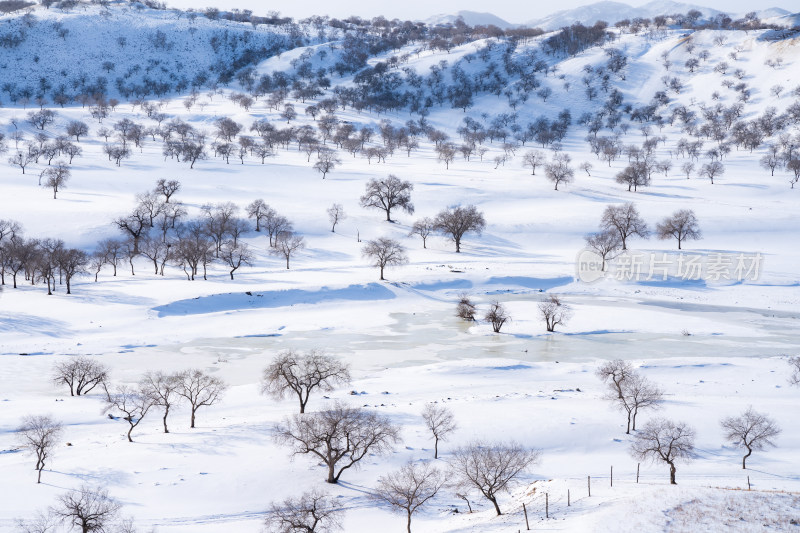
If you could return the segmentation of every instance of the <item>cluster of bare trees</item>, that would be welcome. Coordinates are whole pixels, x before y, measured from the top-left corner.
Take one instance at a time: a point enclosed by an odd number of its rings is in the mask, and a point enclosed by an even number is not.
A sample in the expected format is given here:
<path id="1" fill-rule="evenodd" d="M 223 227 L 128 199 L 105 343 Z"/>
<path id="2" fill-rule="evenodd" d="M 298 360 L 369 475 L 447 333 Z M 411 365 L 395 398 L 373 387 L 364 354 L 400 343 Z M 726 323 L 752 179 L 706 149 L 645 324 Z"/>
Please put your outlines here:
<path id="1" fill-rule="evenodd" d="M 633 202 L 620 205 L 607 206 L 602 217 L 599 232 L 586 235 L 585 239 L 587 247 L 602 258 L 602 269 L 605 270 L 606 263 L 627 249 L 628 240 L 633 237 L 648 238 L 650 234 L 650 230 Z M 657 223 L 655 233 L 660 240 L 676 239 L 679 251 L 686 240 L 701 240 L 702 234 L 698 220 L 693 210 L 687 209 L 681 209 Z"/>
<path id="2" fill-rule="evenodd" d="M 427 217 L 414 222 L 409 235 L 419 235 L 423 240 L 423 245 L 426 249 L 427 238 L 435 233 L 441 234 L 455 243 L 457 253 L 460 253 L 462 239 L 468 233 L 481 234 L 485 228 L 486 224 L 483 214 L 474 205 L 462 206 L 458 205 L 440 211 L 433 220 Z"/>
<path id="3" fill-rule="evenodd" d="M 638 459 L 661 461 L 669 466 L 671 484 L 676 484 L 677 462 L 692 460 L 695 456 L 695 430 L 686 423 L 659 417 L 648 421 L 637 431 L 636 424 L 637 415 L 641 409 L 658 409 L 664 401 L 663 391 L 634 369 L 631 363 L 619 359 L 603 363 L 595 373 L 609 387 L 605 398 L 615 403 L 627 416 L 626 434 L 634 433 L 630 449 L 632 455 Z M 742 459 L 742 469 L 746 468 L 746 461 L 753 451 L 775 446 L 774 438 L 782 432 L 776 422 L 768 415 L 756 411 L 750 406 L 741 415 L 726 417 L 720 421 L 725 440 L 732 445 L 747 450 Z"/>
<path id="4" fill-rule="evenodd" d="M 556 295 L 550 294 L 538 306 L 538 310 L 548 332 L 554 332 L 557 325 L 565 325 L 573 313 L 571 307 Z M 496 300 L 491 302 L 484 316 L 484 321 L 491 325 L 494 332 L 499 333 L 504 325 L 512 319 L 502 302 Z M 477 307 L 467 293 L 461 293 L 456 308 L 456 316 L 467 321 L 475 321 L 475 315 L 477 311 Z"/>
<path id="5" fill-rule="evenodd" d="M 190 406 L 190 427 L 194 429 L 197 410 L 202 407 L 217 404 L 228 386 L 219 378 L 197 369 L 190 369 L 171 374 L 155 371 L 146 372 L 136 385 L 121 384 L 111 385 L 109 381 L 109 371 L 106 365 L 96 360 L 81 356 L 53 365 L 52 381 L 56 385 L 67 385 L 72 396 L 86 395 L 98 386 L 103 390 L 106 410 L 122 413 L 122 417 L 130 426 L 127 435 L 128 440 L 132 443 L 132 432 L 152 408 L 159 407 L 163 409 L 163 431 L 168 434 L 167 418 L 171 408 L 183 402 Z"/>
<path id="6" fill-rule="evenodd" d="M 13 287 L 17 288 L 19 277 L 33 285 L 37 282 L 44 282 L 47 286 L 48 294 L 52 294 L 58 284 L 65 284 L 67 294 L 71 294 L 73 277 L 84 273 L 89 256 L 82 250 L 66 247 L 62 240 L 47 238 L 41 239 L 25 238 L 20 223 L 8 220 L 0 220 L 0 284 L 6 284 L 6 276 L 10 276 Z"/>

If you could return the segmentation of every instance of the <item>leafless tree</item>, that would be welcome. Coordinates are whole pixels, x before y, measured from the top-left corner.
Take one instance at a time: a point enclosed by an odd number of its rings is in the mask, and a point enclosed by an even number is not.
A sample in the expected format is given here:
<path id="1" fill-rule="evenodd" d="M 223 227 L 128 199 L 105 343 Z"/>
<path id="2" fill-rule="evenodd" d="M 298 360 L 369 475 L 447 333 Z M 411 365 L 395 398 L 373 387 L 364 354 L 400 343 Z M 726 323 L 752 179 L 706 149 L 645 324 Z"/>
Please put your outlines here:
<path id="1" fill-rule="evenodd" d="M 753 451 L 775 446 L 774 439 L 782 431 L 774 420 L 765 414 L 757 412 L 751 406 L 742 414 L 735 417 L 727 417 L 721 420 L 720 424 L 724 431 L 726 440 L 736 446 L 744 448 L 748 451 L 742 458 L 742 468 L 746 470 L 746 461 Z"/>
<path id="2" fill-rule="evenodd" d="M 796 357 L 793 357 L 788 360 L 788 362 L 791 368 L 792 372 L 789 379 L 790 384 L 795 385 L 800 385 L 800 356 Z"/>
<path id="3" fill-rule="evenodd" d="M 412 515 L 434 498 L 444 486 L 446 482 L 442 472 L 426 463 L 420 463 L 408 462 L 398 470 L 380 477 L 374 492 L 369 496 L 376 502 L 388 504 L 393 511 L 405 514 L 407 519 L 407 533 L 411 533 Z"/>
<path id="4" fill-rule="evenodd" d="M 263 199 L 257 199 L 250 203 L 246 208 L 247 216 L 255 220 L 256 224 L 255 231 L 260 232 L 261 230 L 261 225 L 264 219 L 268 217 L 270 213 L 275 214 L 275 211 L 266 204 Z"/>
<path id="5" fill-rule="evenodd" d="M 457 307 L 456 316 L 464 320 L 471 321 L 475 320 L 474 316 L 476 311 L 476 307 L 469 297 L 467 293 L 463 293 L 459 295 L 459 301 Z"/>
<path id="6" fill-rule="evenodd" d="M 214 241 L 216 250 L 217 257 L 227 239 L 231 234 L 232 224 L 239 210 L 238 206 L 231 202 L 222 202 L 215 204 L 202 206 L 203 216 L 206 234 Z"/>
<path id="7" fill-rule="evenodd" d="M 399 208 L 411 215 L 414 213 L 414 207 L 411 201 L 411 193 L 413 186 L 412 182 L 400 180 L 397 176 L 389 175 L 388 178 L 380 179 L 370 179 L 366 186 L 365 194 L 360 199 L 360 203 L 362 207 L 369 208 L 376 208 L 384 210 L 386 214 L 386 220 L 390 222 L 392 221 L 390 217 L 392 209 Z"/>
<path id="8" fill-rule="evenodd" d="M 434 458 L 438 460 L 438 445 L 440 440 L 444 441 L 457 427 L 452 411 L 446 407 L 433 403 L 428 403 L 424 408 L 421 415 L 427 427 L 433 435 L 435 442 L 435 451 Z"/>
<path id="9" fill-rule="evenodd" d="M 333 203 L 331 207 L 327 209 L 327 213 L 332 226 L 331 232 L 335 232 L 335 226 L 342 220 L 346 219 L 347 217 L 342 205 L 337 203 Z"/>
<path id="10" fill-rule="evenodd" d="M 422 238 L 423 242 L 423 248 L 426 248 L 426 242 L 428 237 L 435 231 L 434 226 L 434 221 L 428 217 L 426 217 L 421 219 L 414 222 L 410 231 L 409 236 L 414 235 L 418 235 Z"/>
<path id="11" fill-rule="evenodd" d="M 699 171 L 700 175 L 708 177 L 713 185 L 714 181 L 714 178 L 720 176 L 724 174 L 725 168 L 721 162 L 717 161 L 713 161 L 703 165 Z"/>
<path id="12" fill-rule="evenodd" d="M 588 176 L 591 176 L 590 171 L 592 170 L 593 166 L 590 162 L 584 162 L 579 165 L 580 169 L 586 172 Z"/>
<path id="13" fill-rule="evenodd" d="M 697 240 L 702 238 L 702 233 L 699 227 L 697 219 L 693 211 L 688 209 L 680 209 L 656 225 L 656 234 L 659 239 L 663 240 L 676 237 L 678 244 L 679 251 L 684 240 Z"/>
<path id="14" fill-rule="evenodd" d="M 688 461 L 694 457 L 695 430 L 683 422 L 675 422 L 661 417 L 647 422 L 642 429 L 635 434 L 630 450 L 634 457 L 641 460 L 659 460 L 668 464 L 670 468 L 670 484 L 677 484 L 675 480 L 676 470 L 676 462 L 683 460 Z"/>
<path id="15" fill-rule="evenodd" d="M 317 160 L 313 166 L 314 169 L 321 173 L 324 180 L 327 174 L 335 169 L 337 165 L 341 164 L 341 161 L 338 157 L 335 151 L 328 148 L 321 148 L 318 152 Z"/>
<path id="16" fill-rule="evenodd" d="M 622 245 L 622 251 L 627 250 L 626 244 L 628 239 L 633 235 L 646 238 L 650 235 L 646 224 L 633 203 L 629 202 L 621 205 L 610 205 L 606 207 L 601 220 L 601 229 L 607 230 L 616 231 L 620 238 Z"/>
<path id="17" fill-rule="evenodd" d="M 469 232 L 473 232 L 480 235 L 484 229 L 486 225 L 483 215 L 473 204 L 465 207 L 458 206 L 449 208 L 440 212 L 434 220 L 434 229 L 450 237 L 456 243 L 456 253 L 460 252 L 460 247 L 461 241 L 464 235 Z"/>
<path id="18" fill-rule="evenodd" d="M 164 414 L 162 420 L 164 429 L 164 433 L 169 433 L 167 422 L 170 409 L 182 399 L 178 394 L 179 382 L 175 374 L 167 374 L 161 371 L 153 371 L 151 372 L 146 372 L 140 382 L 140 388 L 143 393 L 148 396 L 152 404 L 164 408 Z"/>
<path id="19" fill-rule="evenodd" d="M 87 486 L 83 486 L 76 490 L 70 491 L 58 497 L 58 506 L 54 508 L 53 513 L 62 521 L 68 523 L 71 529 L 76 529 L 84 533 L 102 533 L 108 531 L 111 524 L 118 515 L 121 505 L 109 496 L 106 489 L 93 489 Z"/>
<path id="20" fill-rule="evenodd" d="M 616 394 L 616 398 L 620 400 L 623 398 L 623 394 L 622 383 L 628 378 L 634 375 L 635 371 L 632 365 L 628 362 L 620 359 L 610 361 L 606 362 L 599 367 L 596 371 L 596 375 L 604 382 L 608 385 L 611 390 Z"/>
<path id="21" fill-rule="evenodd" d="M 573 181 L 574 177 L 574 170 L 570 165 L 570 158 L 568 154 L 556 154 L 551 163 L 545 165 L 545 174 L 547 178 L 554 183 L 556 192 L 558 188 L 559 183 L 569 183 Z"/>
<path id="22" fill-rule="evenodd" d="M 270 247 L 275 247 L 278 239 L 281 236 L 290 236 L 293 232 L 293 224 L 285 217 L 279 214 L 269 207 L 263 215 L 262 223 L 268 234 L 269 242 Z"/>
<path id="23" fill-rule="evenodd" d="M 692 172 L 693 172 L 694 168 L 694 164 L 690 162 L 685 162 L 681 167 L 682 172 L 687 175 L 686 176 L 689 180 Z"/>
<path id="24" fill-rule="evenodd" d="M 559 297 L 555 295 L 549 295 L 549 297 L 540 303 L 538 307 L 542 317 L 545 320 L 547 332 L 554 332 L 557 325 L 564 325 L 571 315 L 571 309 L 567 304 L 563 303 Z"/>
<path id="25" fill-rule="evenodd" d="M 23 174 L 25 174 L 25 169 L 30 163 L 34 161 L 37 157 L 35 153 L 18 151 L 18 152 L 8 159 L 8 161 L 11 165 L 18 166 L 21 168 Z"/>
<path id="26" fill-rule="evenodd" d="M 299 498 L 288 498 L 280 503 L 272 503 L 265 519 L 266 530 L 270 533 L 330 533 L 343 529 L 342 522 L 344 510 L 337 502 L 321 491 L 314 490 L 303 493 Z"/>
<path id="27" fill-rule="evenodd" d="M 41 186 L 53 189 L 54 200 L 55 198 L 56 200 L 59 189 L 66 188 L 66 184 L 70 177 L 70 171 L 68 166 L 62 162 L 58 162 L 53 166 L 49 166 L 43 171 L 42 176 L 44 179 Z"/>
<path id="28" fill-rule="evenodd" d="M 384 237 L 367 241 L 362 249 L 362 255 L 372 260 L 374 266 L 379 267 L 380 271 L 380 280 L 384 280 L 384 269 L 388 266 L 396 266 L 408 263 L 408 259 L 405 247 L 401 245 L 398 241 Z"/>
<path id="29" fill-rule="evenodd" d="M 222 246 L 220 253 L 220 260 L 228 267 L 231 280 L 234 280 L 234 272 L 244 265 L 251 265 L 255 257 L 246 243 L 241 242 L 237 244 L 233 243 L 228 243 Z"/>
<path id="30" fill-rule="evenodd" d="M 304 238 L 301 236 L 288 233 L 278 234 L 276 238 L 274 247 L 269 250 L 272 255 L 281 256 L 286 260 L 286 268 L 290 269 L 290 257 L 297 251 L 305 248 Z"/>
<path id="31" fill-rule="evenodd" d="M 17 431 L 20 445 L 36 457 L 36 470 L 38 471 L 37 484 L 41 482 L 41 475 L 47 461 L 59 443 L 63 432 L 63 426 L 49 415 L 30 415 L 24 417 L 20 426 Z"/>
<path id="32" fill-rule="evenodd" d="M 494 505 L 496 512 L 498 516 L 502 514 L 497 500 L 499 493 L 508 490 L 522 473 L 538 461 L 541 455 L 539 451 L 525 448 L 516 443 L 487 443 L 476 441 L 458 449 L 454 452 L 451 464 L 451 476 L 462 495 L 472 490 L 477 490 Z"/>
<path id="33" fill-rule="evenodd" d="M 181 190 L 181 183 L 177 180 L 167 180 L 162 178 L 157 181 L 154 192 L 159 195 L 164 196 L 164 202 L 169 203 L 172 196 Z"/>
<path id="34" fill-rule="evenodd" d="M 132 432 L 141 422 L 154 404 L 153 400 L 144 389 L 125 385 L 119 385 L 110 390 L 104 385 L 106 394 L 105 402 L 106 402 L 105 412 L 116 411 L 120 412 L 125 416 L 121 417 L 130 424 L 127 436 L 129 442 L 133 442 L 132 437 Z"/>
<path id="35" fill-rule="evenodd" d="M 621 395 L 618 395 L 618 391 L 615 387 L 611 387 L 608 395 L 608 399 L 615 401 L 619 408 L 627 414 L 627 423 L 626 434 L 630 434 L 631 429 L 636 430 L 636 418 L 640 409 L 653 408 L 658 408 L 663 399 L 663 392 L 653 383 L 640 374 L 634 372 L 620 381 L 620 387 Z"/>
<path id="36" fill-rule="evenodd" d="M 214 405 L 219 402 L 228 387 L 222 379 L 208 374 L 199 369 L 192 369 L 177 373 L 176 378 L 179 386 L 176 389 L 177 394 L 189 402 L 191 409 L 191 419 L 190 428 L 195 428 L 196 411 L 201 407 Z"/>
<path id="37" fill-rule="evenodd" d="M 77 120 L 73 120 L 68 123 L 66 130 L 67 135 L 75 137 L 76 142 L 80 142 L 80 136 L 88 135 L 89 131 L 87 124 Z"/>
<path id="38" fill-rule="evenodd" d="M 56 533 L 59 521 L 59 519 L 52 514 L 52 510 L 47 512 L 38 511 L 34 517 L 28 520 L 18 519 L 15 524 L 16 528 L 19 533 Z"/>
<path id="39" fill-rule="evenodd" d="M 388 453 L 399 440 L 399 430 L 388 418 L 361 408 L 347 406 L 338 402 L 328 409 L 320 412 L 294 415 L 276 427 L 276 440 L 280 443 L 293 447 L 293 454 L 310 454 L 317 457 L 327 466 L 328 472 L 326 482 L 337 483 L 344 471 L 352 467 L 357 467 L 359 462 L 367 456 Z"/>
<path id="40" fill-rule="evenodd" d="M 616 257 L 617 253 L 621 246 L 621 241 L 617 232 L 613 230 L 605 230 L 584 236 L 588 248 L 602 258 L 601 270 L 605 272 L 606 262 Z"/>
<path id="41" fill-rule="evenodd" d="M 490 304 L 490 307 L 484 317 L 485 321 L 491 324 L 494 332 L 499 333 L 503 325 L 511 319 L 504 307 L 499 301 L 495 301 Z"/>
<path id="42" fill-rule="evenodd" d="M 269 366 L 264 369 L 261 384 L 261 392 L 277 399 L 282 399 L 288 396 L 296 395 L 299 401 L 300 408 L 299 413 L 304 413 L 311 394 L 316 389 L 323 391 L 333 391 L 337 385 L 343 385 L 350 382 L 349 365 L 334 357 L 317 350 L 312 350 L 305 354 L 298 353 L 293 350 L 287 350 L 278 354 Z"/>
<path id="43" fill-rule="evenodd" d="M 64 384 L 70 387 L 71 396 L 87 394 L 98 385 L 104 384 L 108 377 L 108 368 L 101 363 L 81 356 L 62 363 L 55 363 L 53 370 L 53 382 L 57 385 Z"/>
<path id="44" fill-rule="evenodd" d="M 545 164 L 546 160 L 545 154 L 538 150 L 530 150 L 523 155 L 523 166 L 528 167 L 532 169 L 532 175 L 535 175 L 535 169 L 539 166 Z"/>

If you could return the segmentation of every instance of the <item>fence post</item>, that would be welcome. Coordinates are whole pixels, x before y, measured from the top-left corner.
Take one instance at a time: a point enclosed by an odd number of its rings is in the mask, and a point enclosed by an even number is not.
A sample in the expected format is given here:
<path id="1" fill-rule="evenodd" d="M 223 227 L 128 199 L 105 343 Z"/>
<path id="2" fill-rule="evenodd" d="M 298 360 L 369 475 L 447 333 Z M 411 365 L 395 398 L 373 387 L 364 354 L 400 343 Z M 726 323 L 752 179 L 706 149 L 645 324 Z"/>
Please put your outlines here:
<path id="1" fill-rule="evenodd" d="M 567 493 L 567 498 L 568 508 L 570 505 L 570 491 L 568 488 Z"/>
<path id="2" fill-rule="evenodd" d="M 636 482 L 638 485 L 639 481 L 639 475 L 640 463 L 637 463 L 637 467 Z"/>
<path id="3" fill-rule="evenodd" d="M 526 524 L 526 530 L 530 530 L 527 511 L 524 501 L 523 503 L 523 508 Z"/>
<path id="4" fill-rule="evenodd" d="M 591 476 L 587 476 L 587 482 L 588 492 L 588 496 L 591 497 Z"/>
<path id="5" fill-rule="evenodd" d="M 749 475 L 747 476 L 748 490 L 748 491 L 751 490 L 751 487 Z"/>
<path id="6" fill-rule="evenodd" d="M 549 518 L 549 494 L 547 493 L 545 494 L 546 498 L 546 518 Z"/>

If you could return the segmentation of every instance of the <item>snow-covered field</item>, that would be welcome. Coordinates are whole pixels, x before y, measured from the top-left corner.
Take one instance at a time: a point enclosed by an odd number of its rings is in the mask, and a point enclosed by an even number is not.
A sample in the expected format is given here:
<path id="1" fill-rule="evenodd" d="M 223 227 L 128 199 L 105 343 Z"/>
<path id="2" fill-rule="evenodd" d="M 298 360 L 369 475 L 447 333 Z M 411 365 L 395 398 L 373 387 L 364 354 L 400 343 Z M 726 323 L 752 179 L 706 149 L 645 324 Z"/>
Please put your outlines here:
<path id="1" fill-rule="evenodd" d="M 501 496 L 502 518 L 484 501 L 474 498 L 475 514 L 449 490 L 414 518 L 414 532 L 511 532 L 525 529 L 524 502 L 534 531 L 795 531 L 800 517 L 800 434 L 797 411 L 800 388 L 788 385 L 788 357 L 798 355 L 800 340 L 800 199 L 782 170 L 771 176 L 757 165 L 762 152 L 733 151 L 725 160 L 726 173 L 713 183 L 696 176 L 687 180 L 677 167 L 635 194 L 613 181 L 625 158 L 608 165 L 589 152 L 583 127 L 573 126 L 563 144 L 575 163 L 592 161 L 591 177 L 578 170 L 575 181 L 555 191 L 539 170 L 533 177 L 518 156 L 496 169 L 492 158 L 503 151 L 496 143 L 482 160 L 455 160 L 447 171 L 427 142 L 409 157 L 401 150 L 381 164 L 341 151 L 342 164 L 322 180 L 303 152 L 281 150 L 263 165 L 256 158 L 200 161 L 194 167 L 163 158 L 160 142 L 147 142 L 118 168 L 102 153 L 103 141 L 93 133 L 80 143 L 85 153 L 72 164 L 72 178 L 56 200 L 35 182 L 44 166 L 2 167 L 0 218 L 20 221 L 27 236 L 61 238 L 70 246 L 91 249 L 100 239 L 118 234 L 111 221 L 133 208 L 136 194 L 151 190 L 157 178 L 178 179 L 183 186 L 177 196 L 195 217 L 205 203 L 232 201 L 242 208 L 259 197 L 289 218 L 308 244 L 286 270 L 284 261 L 268 254 L 267 236 L 252 231 L 242 238 L 256 253 L 255 265 L 238 270 L 233 281 L 223 266 L 212 267 L 207 280 L 188 281 L 180 269 L 167 266 L 166 276 L 153 275 L 150 261 L 137 260 L 135 276 L 123 264 L 114 278 L 109 270 L 76 280 L 68 297 L 61 286 L 49 297 L 41 284 L 2 288 L 0 302 L 0 531 L 13 531 L 14 522 L 52 504 L 60 493 L 84 484 L 106 487 L 143 531 L 153 526 L 162 532 L 260 531 L 268 504 L 314 487 L 328 491 L 347 509 L 344 531 L 402 530 L 405 520 L 366 499 L 378 477 L 412 459 L 446 465 L 449 449 L 475 439 L 515 441 L 542 450 L 541 460 L 511 493 Z M 352 365 L 353 384 L 311 400 L 312 412 L 335 399 L 377 410 L 401 426 L 402 443 L 387 457 L 370 457 L 335 486 L 324 483 L 324 467 L 275 443 L 274 426 L 297 409 L 293 401 L 278 402 L 258 393 L 261 371 L 277 352 L 320 348 Z M 762 254 L 759 279 L 743 281 L 577 281 L 575 260 L 606 206 L 633 200 L 650 226 L 679 208 L 695 210 L 704 239 L 687 243 L 686 253 Z M 197 428 L 188 430 L 188 409 L 175 409 L 169 434 L 161 433 L 161 415 L 151 413 L 134 432 L 134 443 L 126 442 L 127 423 L 105 416 L 100 392 L 74 398 L 49 380 L 54 363 L 85 354 L 110 366 L 112 383 L 136 383 L 145 371 L 201 368 L 231 385 L 221 403 L 199 410 Z M 697 432 L 696 459 L 678 467 L 678 487 L 669 486 L 666 465 L 642 463 L 638 484 L 623 413 L 603 398 L 607 388 L 593 373 L 602 361 L 627 359 L 666 392 L 661 410 L 640 413 L 640 424 L 657 415 L 688 422 Z M 792 103 L 791 97 L 770 97 L 767 87 L 800 79 L 797 42 L 769 43 L 741 33 L 715 49 L 712 31 L 695 39 L 713 55 L 679 98 L 684 103 L 710 99 L 713 61 L 737 46 L 756 92 L 748 113 Z M 447 239 L 408 237 L 413 221 L 455 204 L 476 204 L 488 223 L 483 236 L 468 235 L 459 255 Z M 718 420 L 752 407 L 773 417 L 782 429 L 776 448 L 754 453 L 743 471 L 740 451 L 726 444 Z M 662 51 L 681 47 L 678 34 L 657 42 L 629 36 L 621 43 L 633 59 L 627 79 L 618 84 L 628 99 L 645 101 L 660 86 L 657 61 Z M 64 422 L 66 445 L 58 447 L 38 486 L 32 459 L 16 448 L 15 431 L 23 415 L 47 413 Z M 227 116 L 246 125 L 259 118 L 281 120 L 260 101 L 247 113 L 221 95 L 198 97 L 206 105 L 185 109 L 182 97 L 172 97 L 161 111 L 209 130 L 215 118 Z M 368 179 L 392 174 L 413 183 L 414 215 L 394 212 L 395 224 L 357 203 Z M 587 105 L 579 89 L 582 65 L 606 60 L 603 51 L 592 49 L 559 65 L 576 90 L 557 93 L 544 105 L 534 97 L 518 111 L 531 116 L 570 108 L 576 118 Z M 383 236 L 399 239 L 408 249 L 410 264 L 387 269 L 385 283 L 361 255 L 363 241 Z M 441 402 L 454 411 L 459 427 L 433 461 L 433 444 L 419 414 L 427 402 Z M 494 299 L 505 304 L 513 320 L 496 335 L 486 323 L 465 323 L 454 316 L 459 293 L 473 296 L 482 314 Z M 573 309 L 573 318 L 555 333 L 547 333 L 536 306 L 549 293 L 560 295 Z M 413 55 L 409 65 L 422 73 L 442 59 L 454 62 L 472 50 Z M 407 113 L 361 114 L 349 109 L 338 116 L 358 124 L 408 121 Z M 36 131 L 23 121 L 28 109 L 0 107 L 0 128 L 9 135 L 14 117 L 30 139 Z M 442 107 L 428 119 L 454 136 L 463 112 Z M 58 108 L 53 133 L 75 118 L 99 128 L 80 106 Z M 675 242 L 633 239 L 630 246 L 647 252 L 674 254 Z M 471 114 L 503 112 L 506 101 L 488 94 L 477 99 Z M 340 202 L 348 216 L 331 233 L 326 208 Z M 103 125 L 128 117 L 150 122 L 124 102 Z M 260 65 L 262 71 L 286 67 L 294 52 Z M 681 133 L 667 125 L 663 159 Z M 780 70 L 763 66 L 764 59 L 779 56 L 785 61 Z M 299 101 L 297 124 L 314 124 Z M 642 142 L 637 128 L 630 128 L 626 142 Z"/>

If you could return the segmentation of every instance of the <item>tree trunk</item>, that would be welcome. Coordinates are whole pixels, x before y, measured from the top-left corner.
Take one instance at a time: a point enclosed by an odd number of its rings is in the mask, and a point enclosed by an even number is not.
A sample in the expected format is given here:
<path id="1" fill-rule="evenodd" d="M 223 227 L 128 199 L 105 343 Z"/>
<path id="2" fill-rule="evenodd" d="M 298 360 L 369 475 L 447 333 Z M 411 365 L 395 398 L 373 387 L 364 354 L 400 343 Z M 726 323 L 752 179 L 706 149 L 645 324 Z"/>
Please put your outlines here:
<path id="1" fill-rule="evenodd" d="M 191 411 L 191 421 L 190 428 L 195 428 L 195 418 L 196 408 L 193 407 Z"/>
<path id="2" fill-rule="evenodd" d="M 39 469 L 38 468 L 38 473 L 37 484 L 40 484 L 41 482 L 42 468 L 43 470 L 44 466 L 43 463 Z"/>
<path id="3" fill-rule="evenodd" d="M 411 529 L 412 511 L 409 509 L 407 509 L 407 533 L 411 533 Z"/>
<path id="4" fill-rule="evenodd" d="M 742 463 L 742 468 L 745 469 L 746 469 L 746 461 L 748 457 L 752 454 L 752 450 L 749 446 L 748 448 L 747 446 L 748 452 L 747 454 L 743 456 Z"/>
<path id="5" fill-rule="evenodd" d="M 380 266 L 380 280 L 384 280 L 384 267 L 382 266 Z"/>
<path id="6" fill-rule="evenodd" d="M 169 407 L 165 407 L 165 412 L 162 421 L 163 421 L 164 433 L 169 433 L 168 427 L 167 424 L 167 420 L 169 409 Z"/>
<path id="7" fill-rule="evenodd" d="M 435 437 L 435 454 L 434 458 L 437 459 L 438 459 L 438 446 L 439 438 L 437 437 Z"/>
<path id="8" fill-rule="evenodd" d="M 502 515 L 502 513 L 499 507 L 496 497 L 489 497 L 488 499 L 492 502 L 495 508 L 497 515 L 498 516 Z"/>
<path id="9" fill-rule="evenodd" d="M 676 474 L 676 468 L 673 462 L 669 462 L 670 468 L 670 484 L 675 485 L 677 484 L 675 480 Z"/>
<path id="10" fill-rule="evenodd" d="M 132 432 L 135 426 L 131 425 L 128 431 L 127 435 L 128 441 L 132 443 L 133 442 L 132 437 Z"/>
<path id="11" fill-rule="evenodd" d="M 326 480 L 327 483 L 335 484 L 337 481 L 335 474 L 335 466 L 332 462 L 328 466 L 328 476 Z"/>
<path id="12" fill-rule="evenodd" d="M 627 425 L 626 434 L 630 434 L 631 424 L 631 413 L 629 410 L 627 418 Z"/>

